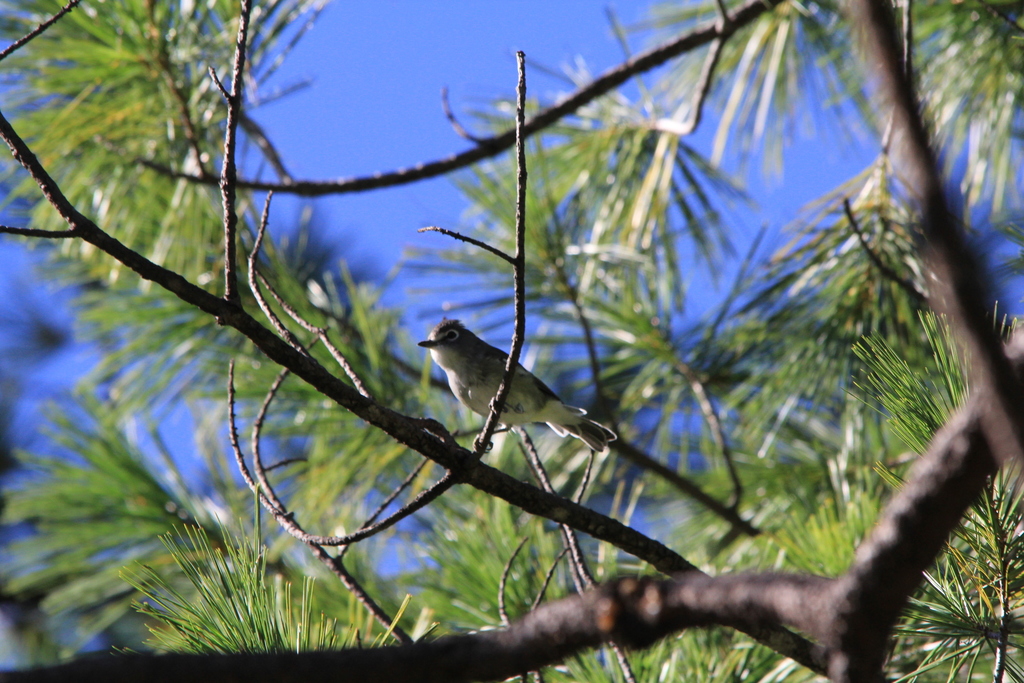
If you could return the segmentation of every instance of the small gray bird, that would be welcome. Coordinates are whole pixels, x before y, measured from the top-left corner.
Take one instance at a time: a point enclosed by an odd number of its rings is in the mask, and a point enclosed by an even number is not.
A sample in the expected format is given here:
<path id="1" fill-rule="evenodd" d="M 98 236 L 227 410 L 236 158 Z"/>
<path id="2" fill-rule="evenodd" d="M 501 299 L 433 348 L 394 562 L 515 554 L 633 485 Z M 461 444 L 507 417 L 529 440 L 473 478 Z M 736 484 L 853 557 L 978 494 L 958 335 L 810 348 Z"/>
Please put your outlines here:
<path id="1" fill-rule="evenodd" d="M 490 412 L 490 403 L 498 391 L 509 355 L 483 341 L 456 320 L 443 319 L 419 345 L 429 349 L 434 361 L 446 372 L 450 387 L 459 401 L 477 414 L 487 416 Z M 614 432 L 600 424 L 584 417 L 586 410 L 564 404 L 551 389 L 519 364 L 501 415 L 501 422 L 509 426 L 535 422 L 545 422 L 560 436 L 570 434 L 582 440 L 592 449 L 600 452 L 605 450 L 609 442 L 618 438 Z"/>

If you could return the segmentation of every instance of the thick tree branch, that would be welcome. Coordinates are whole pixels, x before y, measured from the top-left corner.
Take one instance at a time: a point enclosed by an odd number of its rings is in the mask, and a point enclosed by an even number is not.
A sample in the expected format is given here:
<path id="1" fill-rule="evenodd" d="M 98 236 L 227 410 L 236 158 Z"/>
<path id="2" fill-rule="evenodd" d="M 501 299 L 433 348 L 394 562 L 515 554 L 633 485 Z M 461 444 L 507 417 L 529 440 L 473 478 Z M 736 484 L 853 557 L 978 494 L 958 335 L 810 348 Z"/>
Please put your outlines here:
<path id="1" fill-rule="evenodd" d="M 885 509 L 871 535 L 858 549 L 853 566 L 834 586 L 835 624 L 826 641 L 836 650 L 829 668 L 834 682 L 875 680 L 880 673 L 887 647 L 888 635 L 908 597 L 920 582 L 922 573 L 932 562 L 945 543 L 950 532 L 997 468 L 992 449 L 981 427 L 984 399 L 976 394 L 965 408 L 935 435 L 928 452 L 913 468 L 904 487 Z"/>
<path id="2" fill-rule="evenodd" d="M 635 75 L 649 71 L 680 55 L 708 44 L 717 39 L 726 40 L 738 30 L 750 23 L 785 0 L 748 0 L 732 13 L 728 24 L 722 27 L 719 20 L 706 22 L 693 30 L 637 55 L 601 75 L 590 84 L 579 89 L 552 106 L 542 110 L 525 122 L 523 134 L 528 137 L 547 128 L 597 98 L 609 92 Z M 423 163 L 389 172 L 332 181 L 295 181 L 278 183 L 250 180 L 239 180 L 238 187 L 261 190 L 272 190 L 308 196 L 357 192 L 411 183 L 426 178 L 439 176 L 501 153 L 515 145 L 516 132 L 512 130 L 483 140 L 476 147 L 440 160 Z M 202 183 L 203 179 L 194 175 L 179 172 L 151 161 L 139 161 L 145 165 L 169 176 Z"/>
<path id="3" fill-rule="evenodd" d="M 181 656 L 138 656 L 83 660 L 48 669 L 0 674 L 1 683 L 46 683 L 73 679 L 82 683 L 134 681 L 222 681 L 228 672 L 252 683 L 306 680 L 324 670 L 343 670 L 354 679 L 404 681 L 499 680 L 558 662 L 570 654 L 611 641 L 641 648 L 680 629 L 718 625 L 762 633 L 772 648 L 780 652 L 778 624 L 786 624 L 829 642 L 837 637 L 837 627 L 885 644 L 887 629 L 877 630 L 877 623 L 851 624 L 849 607 L 861 597 L 850 592 L 856 584 L 872 592 L 871 607 L 885 619 L 898 613 L 906 597 L 898 599 L 908 583 L 917 584 L 921 569 L 905 572 L 906 564 L 926 566 L 946 538 L 945 524 L 954 524 L 996 466 L 977 415 L 985 404 L 976 395 L 938 434 L 902 489 L 883 514 L 883 519 L 870 538 L 862 545 L 849 575 L 835 581 L 811 576 L 759 574 L 710 577 L 693 570 L 671 581 L 620 579 L 596 590 L 544 605 L 502 630 L 417 643 L 407 647 L 279 655 Z M 821 673 L 822 653 L 808 647 L 789 655 Z M 1024 367 L 1024 335 L 1018 335 L 1008 350 L 1018 372 Z M 868 664 L 880 662 L 881 650 Z"/>
<path id="4" fill-rule="evenodd" d="M 836 683 L 876 680 L 880 676 L 889 632 L 909 595 L 920 582 L 921 573 L 933 560 L 959 519 L 1001 461 L 1024 462 L 1024 391 L 988 315 L 989 307 L 980 270 L 949 209 L 937 165 L 902 56 L 892 9 L 886 0 L 851 0 L 849 7 L 860 33 L 862 54 L 878 85 L 878 100 L 892 112 L 891 151 L 907 191 L 920 208 L 926 245 L 925 256 L 933 278 L 928 287 L 931 307 L 946 313 L 967 343 L 971 358 L 970 381 L 973 394 L 968 407 L 936 435 L 927 455 L 919 462 L 905 488 L 886 508 L 872 535 L 858 550 L 854 565 L 835 587 L 835 621 L 826 641 L 831 648 L 830 675 Z M 1013 352 L 1018 353 L 1024 341 L 1018 335 Z"/>
<path id="5" fill-rule="evenodd" d="M 498 681 L 560 662 L 572 654 L 610 642 L 640 648 L 684 628 L 703 627 L 726 621 L 751 630 L 771 621 L 794 621 L 812 629 L 818 624 L 803 615 L 816 613 L 817 599 L 829 585 L 827 578 L 773 575 L 739 575 L 714 578 L 692 573 L 676 580 L 622 579 L 588 592 L 543 605 L 504 629 L 442 638 L 401 647 L 263 655 L 195 656 L 191 655 L 131 656 L 86 659 L 47 669 L 0 673 L 1 683 L 45 683 L 73 680 L 79 683 L 164 682 L 187 680 L 197 683 L 240 679 L 252 683 L 302 683 L 323 678 L 323 671 L 344 671 L 346 680 L 385 681 L 392 683 L 456 683 L 464 681 Z"/>
<path id="6" fill-rule="evenodd" d="M 992 307 L 984 289 L 981 270 L 948 206 L 934 153 L 930 146 L 918 103 L 905 74 L 891 6 L 882 0 L 851 0 L 850 7 L 861 29 L 864 55 L 879 84 L 879 99 L 893 111 L 893 136 L 892 153 L 908 192 L 920 208 L 926 244 L 925 256 L 933 279 L 928 286 L 931 307 L 946 314 L 966 339 L 973 365 L 971 387 L 990 404 L 983 418 L 998 458 L 1024 462 L 1024 393 L 1001 348 L 1001 342 L 989 315 Z"/>

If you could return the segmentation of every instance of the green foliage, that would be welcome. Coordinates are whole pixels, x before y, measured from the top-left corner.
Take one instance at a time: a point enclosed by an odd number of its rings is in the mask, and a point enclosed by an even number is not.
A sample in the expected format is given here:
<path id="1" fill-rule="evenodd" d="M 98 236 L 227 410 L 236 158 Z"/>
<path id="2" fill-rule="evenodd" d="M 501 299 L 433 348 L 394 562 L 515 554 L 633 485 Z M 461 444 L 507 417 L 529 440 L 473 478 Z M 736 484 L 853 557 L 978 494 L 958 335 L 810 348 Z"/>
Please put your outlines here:
<path id="1" fill-rule="evenodd" d="M 293 587 L 279 576 L 268 576 L 266 551 L 258 534 L 249 539 L 226 538 L 226 547 L 214 547 L 209 536 L 201 528 L 187 527 L 175 537 L 169 534 L 160 538 L 184 577 L 194 589 L 194 594 L 181 592 L 158 572 L 142 564 L 122 571 L 122 577 L 145 597 L 147 601 L 134 603 L 138 612 L 163 624 L 163 628 L 150 627 L 154 637 L 152 644 L 158 650 L 193 653 L 270 652 L 292 652 L 350 647 L 357 643 L 354 628 L 346 639 L 339 633 L 336 620 L 314 614 L 312 598 L 314 583 L 308 576 L 303 579 L 299 601 L 296 606 Z"/>

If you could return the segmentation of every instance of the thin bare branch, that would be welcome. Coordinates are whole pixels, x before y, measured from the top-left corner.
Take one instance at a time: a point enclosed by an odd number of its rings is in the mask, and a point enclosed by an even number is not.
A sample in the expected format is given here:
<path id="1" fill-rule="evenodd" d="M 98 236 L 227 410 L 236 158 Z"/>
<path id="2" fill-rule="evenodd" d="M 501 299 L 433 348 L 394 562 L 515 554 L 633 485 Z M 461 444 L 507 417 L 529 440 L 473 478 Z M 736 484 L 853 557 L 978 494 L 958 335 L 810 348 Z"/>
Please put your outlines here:
<path id="1" fill-rule="evenodd" d="M 79 234 L 73 229 L 58 231 L 13 227 L 0 225 L 0 234 L 8 234 L 49 239 L 58 239 L 75 237 Z"/>
<path id="2" fill-rule="evenodd" d="M 262 489 L 270 503 L 282 513 L 287 513 L 287 510 L 276 494 L 273 488 L 267 479 L 260 449 L 261 434 L 265 420 L 271 404 L 281 386 L 290 373 L 289 369 L 285 368 L 280 371 L 267 392 L 252 426 L 250 446 L 253 462 L 253 469 Z"/>
<path id="3" fill-rule="evenodd" d="M 222 170 L 219 181 L 223 205 L 225 282 L 224 297 L 227 302 L 241 306 L 237 283 L 236 236 L 238 218 L 235 204 L 236 200 L 237 174 L 235 155 L 237 143 L 237 130 L 242 97 L 244 72 L 250 15 L 252 8 L 252 0 L 241 0 L 239 23 L 236 39 L 231 89 L 226 95 L 227 109 Z M 214 79 L 223 93 L 226 89 L 215 77 Z"/>
<path id="4" fill-rule="evenodd" d="M 272 464 L 264 467 L 265 471 L 269 472 L 282 467 L 299 462 L 307 462 L 307 458 L 303 457 L 293 457 L 291 458 L 287 458 Z"/>
<path id="5" fill-rule="evenodd" d="M 445 115 L 456 134 L 465 139 L 476 144 L 481 145 L 486 144 L 486 140 L 473 135 L 458 121 L 450 107 L 448 95 L 448 89 L 446 86 L 441 88 L 441 102 L 443 111 Z"/>
<path id="6" fill-rule="evenodd" d="M 573 498 L 574 503 L 580 504 L 582 501 L 591 478 L 593 466 L 596 458 L 596 453 L 591 449 L 589 456 L 586 469 L 576 494 Z"/>
<path id="7" fill-rule="evenodd" d="M 569 551 L 577 592 L 581 592 L 592 587 L 596 583 L 590 573 L 578 539 L 572 528 L 564 524 L 559 524 L 565 546 Z M 522 426 L 517 426 L 514 430 L 520 438 L 520 445 L 530 467 L 541 488 L 549 494 L 558 495 L 551 483 L 538 452 L 530 436 Z"/>
<path id="8" fill-rule="evenodd" d="M 536 610 L 543 600 L 544 596 L 557 568 L 558 564 L 565 555 L 569 552 L 568 548 L 563 547 L 552 563 L 546 574 L 541 586 L 531 606 L 530 611 Z"/>
<path id="9" fill-rule="evenodd" d="M 41 23 L 34 29 L 21 38 L 16 41 L 0 52 L 0 61 L 6 58 L 19 49 L 40 35 L 76 7 L 80 4 L 81 0 L 70 0 L 65 6 L 50 18 Z"/>
<path id="10" fill-rule="evenodd" d="M 695 483 L 646 453 L 646 452 L 620 435 L 619 439 L 610 443 L 611 448 L 617 453 L 638 465 L 655 473 L 663 478 L 707 509 L 727 521 L 737 530 L 749 536 L 755 536 L 761 533 L 759 529 L 743 518 L 734 510 L 709 495 Z"/>
<path id="11" fill-rule="evenodd" d="M 514 298 L 515 320 L 512 342 L 501 383 L 490 405 L 490 411 L 483 429 L 474 442 L 474 452 L 479 458 L 490 446 L 492 436 L 500 421 L 501 414 L 512 386 L 512 381 L 519 365 L 519 360 L 525 337 L 525 248 L 527 184 L 527 174 L 525 144 L 525 130 L 526 83 L 525 54 L 519 50 L 516 54 L 518 77 L 517 88 L 516 125 L 517 194 L 516 199 L 516 251 L 513 262 Z"/>
<path id="12" fill-rule="evenodd" d="M 402 629 L 388 613 L 384 611 L 362 586 L 346 569 L 341 557 L 331 557 L 323 547 L 307 542 L 315 557 L 327 566 L 350 592 L 358 599 L 384 628 L 390 631 L 395 638 L 403 645 L 408 646 L 415 641 Z"/>
<path id="13" fill-rule="evenodd" d="M 503 625 L 507 628 L 510 624 L 505 602 L 506 583 L 511 570 L 512 565 L 516 557 L 529 539 L 526 537 L 523 537 L 507 561 L 504 568 L 499 581 L 498 594 L 498 604 L 499 614 Z"/>
<path id="14" fill-rule="evenodd" d="M 326 347 L 331 355 L 347 375 L 361 395 L 371 400 L 375 400 L 348 360 L 329 337 L 327 328 L 317 327 L 307 321 L 289 304 L 279 295 L 275 289 L 261 273 L 256 271 L 256 276 L 261 284 L 265 287 L 278 304 L 291 318 L 306 330 L 315 334 L 317 339 Z M 251 267 L 250 273 L 254 272 Z"/>
<path id="15" fill-rule="evenodd" d="M 434 226 L 417 229 L 417 232 L 438 232 L 454 238 L 474 245 L 498 256 L 514 266 L 515 262 L 514 257 L 510 256 L 503 251 L 479 240 L 466 236 L 454 231 Z"/>
<path id="16" fill-rule="evenodd" d="M 268 162 L 275 171 L 280 181 L 285 182 L 291 182 L 293 178 L 285 166 L 278 151 L 271 142 L 262 127 L 243 110 L 239 114 L 239 123 L 248 137 L 260 150 Z"/>
<path id="17" fill-rule="evenodd" d="M 844 198 L 844 211 L 850 226 L 857 236 L 864 250 L 874 265 L 882 274 L 886 278 L 900 286 L 905 291 L 917 302 L 922 303 L 926 302 L 926 297 L 912 281 L 902 277 L 881 260 L 867 241 L 853 212 L 848 198 Z"/>
<path id="18" fill-rule="evenodd" d="M 411 485 L 430 461 L 424 458 L 417 466 L 378 506 L 368 517 L 357 531 L 364 531 L 370 528 L 376 520 L 398 497 L 401 493 Z M 341 559 L 351 546 L 352 544 L 341 546 L 341 550 L 337 557 Z"/>
<path id="19" fill-rule="evenodd" d="M 673 119 L 667 118 L 657 120 L 653 125 L 654 130 L 665 132 L 681 137 L 690 136 L 698 127 L 702 118 L 703 106 L 710 91 L 715 70 L 719 61 L 724 43 L 724 39 L 718 38 L 712 42 L 702 68 L 691 102 L 687 120 L 683 122 L 678 122 Z"/>
<path id="20" fill-rule="evenodd" d="M 675 358 L 675 367 L 688 381 L 701 409 L 703 415 L 712 433 L 712 437 L 726 464 L 733 486 L 733 493 L 728 507 L 733 511 L 737 509 L 742 496 L 743 487 L 734 463 L 732 452 L 727 439 L 718 413 L 704 383 L 694 369 L 680 358 Z"/>
<path id="21" fill-rule="evenodd" d="M 283 323 L 270 307 L 263 296 L 257 281 L 259 277 L 257 264 L 260 251 L 267 227 L 270 208 L 273 192 L 268 192 L 265 201 L 255 241 L 248 259 L 248 284 L 259 306 L 277 332 L 284 339 L 294 348 L 305 355 L 310 354 L 293 333 L 285 327 Z"/>
<path id="22" fill-rule="evenodd" d="M 747 0 L 733 12 L 729 24 L 722 28 L 718 19 L 700 25 L 688 32 L 634 56 L 553 105 L 536 113 L 524 126 L 523 135 L 531 136 L 547 128 L 597 98 L 609 92 L 637 74 L 649 71 L 680 55 L 708 44 L 717 38 L 727 39 L 738 29 L 748 25 L 779 4 L 783 0 Z M 250 189 L 273 190 L 307 196 L 359 192 L 410 183 L 448 173 L 496 155 L 514 146 L 517 133 L 513 130 L 482 140 L 478 146 L 443 159 L 418 164 L 389 172 L 375 173 L 368 176 L 329 181 L 298 181 L 278 183 L 250 180 L 240 180 L 238 186 Z M 196 182 L 205 182 L 201 178 L 149 161 L 139 160 L 142 164 L 166 175 Z"/>
<path id="23" fill-rule="evenodd" d="M 731 24 L 732 20 L 729 12 L 724 0 L 715 0 L 717 9 L 719 14 L 719 19 L 723 27 Z"/>
<path id="24" fill-rule="evenodd" d="M 179 84 L 178 77 L 174 70 L 168 48 L 168 42 L 158 24 L 159 19 L 155 17 L 155 4 L 149 2 L 146 6 L 149 22 L 149 29 L 156 38 L 155 42 L 156 62 L 165 85 L 177 107 L 179 117 L 199 175 L 209 181 L 214 180 L 205 163 L 205 155 L 202 148 L 202 140 L 192 115 L 189 99 Z"/>
<path id="25" fill-rule="evenodd" d="M 374 523 L 379 516 L 397 499 L 400 494 L 412 484 L 430 461 L 424 458 L 413 470 L 378 506 L 365 521 L 360 530 L 364 530 Z"/>

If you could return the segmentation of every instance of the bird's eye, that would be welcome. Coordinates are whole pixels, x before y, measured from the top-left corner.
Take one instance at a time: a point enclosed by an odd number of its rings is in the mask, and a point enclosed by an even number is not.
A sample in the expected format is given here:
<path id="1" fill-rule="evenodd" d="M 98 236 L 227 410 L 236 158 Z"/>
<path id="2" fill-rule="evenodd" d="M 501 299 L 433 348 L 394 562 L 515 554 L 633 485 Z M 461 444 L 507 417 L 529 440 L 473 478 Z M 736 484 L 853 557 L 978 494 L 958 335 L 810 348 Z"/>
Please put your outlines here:
<path id="1" fill-rule="evenodd" d="M 447 340 L 451 341 L 455 341 L 459 336 L 458 331 L 454 330 L 449 330 L 445 336 Z"/>

